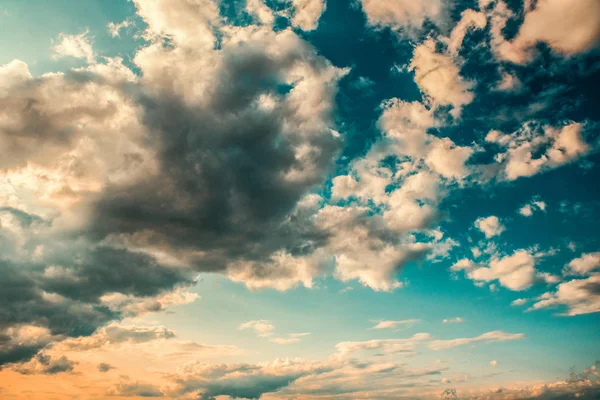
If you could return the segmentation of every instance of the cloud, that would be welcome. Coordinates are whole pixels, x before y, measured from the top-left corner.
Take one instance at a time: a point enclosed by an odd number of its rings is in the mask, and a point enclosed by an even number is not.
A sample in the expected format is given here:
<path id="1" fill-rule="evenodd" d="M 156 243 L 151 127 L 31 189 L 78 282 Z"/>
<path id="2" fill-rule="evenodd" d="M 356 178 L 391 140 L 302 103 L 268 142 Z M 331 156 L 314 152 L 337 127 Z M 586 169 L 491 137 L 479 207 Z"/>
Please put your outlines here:
<path id="1" fill-rule="evenodd" d="M 173 375 L 175 386 L 167 391 L 168 395 L 175 397 L 180 397 L 184 394 L 194 392 L 198 394 L 200 399 L 210 399 L 220 396 L 228 396 L 234 398 L 243 398 L 252 399 L 259 398 L 264 394 L 278 391 L 305 376 L 322 374 L 332 369 L 328 364 L 298 359 L 286 359 L 260 364 L 224 364 L 214 365 L 196 362 L 189 363 L 180 368 L 177 374 Z"/>
<path id="2" fill-rule="evenodd" d="M 301 338 L 311 334 L 309 333 L 290 333 L 287 338 L 278 337 L 270 338 L 269 340 L 274 343 L 279 344 L 292 344 L 301 341 Z"/>
<path id="3" fill-rule="evenodd" d="M 163 393 L 158 386 L 148 383 L 139 382 L 139 381 L 124 380 L 114 385 L 108 390 L 107 394 L 111 396 L 122 396 L 147 397 L 164 397 Z"/>
<path id="4" fill-rule="evenodd" d="M 504 44 L 507 49 L 505 55 L 513 55 L 504 57 L 513 62 L 520 63 L 530 62 L 535 56 L 534 48 L 537 43 L 544 42 L 557 54 L 565 56 L 571 56 L 586 52 L 596 47 L 600 39 L 600 5 L 595 0 L 569 0 L 565 1 L 559 0 L 543 0 L 538 2 L 535 7 L 525 13 L 524 20 L 515 38 L 511 41 Z"/>
<path id="5" fill-rule="evenodd" d="M 567 311 L 560 315 L 572 316 L 600 312 L 600 275 L 593 275 L 584 279 L 576 279 L 565 282 L 559 284 L 554 292 L 547 292 L 537 298 L 537 301 L 527 310 L 530 311 L 551 307 L 566 306 Z"/>
<path id="6" fill-rule="evenodd" d="M 568 265 L 563 272 L 566 274 L 583 276 L 588 275 L 594 272 L 600 268 L 600 252 L 596 252 L 594 253 L 585 253 L 581 255 L 581 257 L 573 259 Z"/>
<path id="7" fill-rule="evenodd" d="M 134 25 L 133 21 L 129 19 L 126 19 L 119 23 L 109 22 L 107 26 L 109 34 L 114 38 L 119 37 L 120 35 L 121 30 L 127 29 L 129 27 Z"/>
<path id="8" fill-rule="evenodd" d="M 423 29 L 426 22 L 430 21 L 443 26 L 447 17 L 446 12 L 447 12 L 445 3 L 441 0 L 426 0 L 418 2 L 414 2 L 409 0 L 361 0 L 362 8 L 367 18 L 369 24 L 376 27 L 389 27 L 394 30 L 408 34 L 413 36 Z"/>
<path id="9" fill-rule="evenodd" d="M 255 320 L 253 321 L 249 321 L 240 325 L 238 328 L 240 330 L 250 329 L 255 331 L 256 334 L 260 337 L 268 337 L 272 336 L 275 328 L 268 320 Z"/>
<path id="10" fill-rule="evenodd" d="M 71 373 L 76 363 L 68 359 L 64 356 L 57 358 L 53 358 L 43 353 L 38 353 L 35 358 L 25 363 L 19 364 L 13 367 L 13 370 L 25 375 L 39 374 L 52 375 L 60 373 Z"/>
<path id="11" fill-rule="evenodd" d="M 460 317 L 457 317 L 449 319 L 444 319 L 442 322 L 445 324 L 456 324 L 463 323 L 464 321 L 464 319 Z"/>
<path id="12" fill-rule="evenodd" d="M 53 46 L 54 58 L 63 57 L 81 58 L 85 59 L 88 64 L 94 63 L 96 56 L 93 49 L 88 30 L 80 34 L 70 35 L 61 33 L 58 38 L 58 42 Z"/>
<path id="13" fill-rule="evenodd" d="M 497 216 L 491 216 L 487 217 L 482 217 L 477 219 L 474 224 L 480 231 L 484 233 L 485 237 L 489 239 L 490 238 L 500 235 L 505 229 L 504 225 L 502 224 Z"/>
<path id="14" fill-rule="evenodd" d="M 292 25 L 306 31 L 311 31 L 316 29 L 320 18 L 326 7 L 326 4 L 324 0 L 291 0 L 294 8 L 292 21 Z"/>
<path id="15" fill-rule="evenodd" d="M 431 335 L 427 333 L 417 333 L 409 338 L 403 339 L 390 339 L 374 340 L 350 342 L 341 342 L 335 345 L 337 352 L 343 355 L 348 355 L 352 353 L 377 350 L 386 354 L 405 353 L 410 353 L 414 352 L 417 346 L 423 342 L 430 339 Z"/>
<path id="16" fill-rule="evenodd" d="M 489 262 L 489 267 L 479 266 L 465 259 L 460 261 L 450 268 L 454 271 L 465 270 L 467 277 L 475 281 L 488 282 L 496 280 L 503 286 L 514 291 L 521 291 L 527 289 L 535 283 L 538 278 L 535 268 L 535 257 L 529 252 L 525 250 L 518 250 L 511 255 L 500 258 L 494 257 Z"/>
<path id="17" fill-rule="evenodd" d="M 251 329 L 256 333 L 258 337 L 264 338 L 268 338 L 269 341 L 278 344 L 292 344 L 301 341 L 301 338 L 310 335 L 310 333 L 292 333 L 285 337 L 273 337 L 275 328 L 275 326 L 271 324 L 271 322 L 267 320 L 256 320 L 252 321 L 249 321 L 238 326 L 238 330 L 242 330 Z"/>
<path id="18" fill-rule="evenodd" d="M 175 333 L 167 328 L 158 326 L 150 326 L 146 327 L 140 326 L 125 326 L 112 323 L 113 324 L 100 328 L 91 336 L 67 339 L 55 346 L 63 351 L 86 351 L 99 349 L 108 346 L 115 346 L 125 344 L 135 344 L 144 343 L 156 340 L 165 340 L 175 338 Z"/>
<path id="19" fill-rule="evenodd" d="M 102 373 L 104 373 L 109 371 L 112 369 L 114 369 L 114 367 L 109 364 L 105 363 L 101 363 L 97 365 L 97 370 Z"/>
<path id="20" fill-rule="evenodd" d="M 426 95 L 428 99 L 434 106 L 445 105 L 452 105 L 453 109 L 452 113 L 456 118 L 461 114 L 462 107 L 472 102 L 474 98 L 474 96 L 471 90 L 474 86 L 474 83 L 464 79 L 460 75 L 460 68 L 456 64 L 454 59 L 451 56 L 436 52 L 436 43 L 433 39 L 429 39 L 416 47 L 409 68 L 415 74 L 414 78 L 421 91 Z"/>
<path id="21" fill-rule="evenodd" d="M 517 299 L 512 302 L 511 303 L 512 306 L 521 306 L 527 303 L 528 301 L 527 299 L 519 298 L 521 299 Z"/>
<path id="22" fill-rule="evenodd" d="M 416 319 L 410 319 L 406 320 L 385 320 L 373 321 L 378 323 L 370 329 L 395 329 L 405 327 L 410 327 L 420 322 L 420 320 Z"/>
<path id="23" fill-rule="evenodd" d="M 585 155 L 590 151 L 590 147 L 584 140 L 582 134 L 585 124 L 577 123 L 570 123 L 559 127 L 545 126 L 530 122 L 517 131 L 510 135 L 495 131 L 491 131 L 486 137 L 487 142 L 494 143 L 505 151 L 495 155 L 496 162 L 504 169 L 504 179 L 513 180 L 534 175 L 570 163 Z"/>
<path id="24" fill-rule="evenodd" d="M 519 212 L 522 216 L 529 217 L 533 215 L 534 211 L 545 211 L 547 206 L 545 202 L 543 201 L 538 197 L 534 197 L 531 201 L 523 206 L 519 209 Z"/>
<path id="25" fill-rule="evenodd" d="M 289 28 L 275 33 L 267 26 L 223 26 L 216 2 L 150 1 L 135 1 L 137 13 L 147 25 L 143 34 L 145 41 L 132 60 L 141 73 L 136 75 L 117 58 L 107 58 L 97 63 L 88 33 L 61 36 L 55 48 L 57 55 L 87 58 L 89 67 L 33 78 L 24 63 L 16 61 L 0 67 L 0 142 L 7 155 L 0 162 L 0 204 L 3 232 L 0 238 L 0 272 L 3 276 L 0 332 L 9 333 L 0 355 L 0 364 L 29 359 L 49 342 L 92 335 L 98 328 L 124 317 L 165 310 L 168 306 L 193 302 L 198 296 L 185 290 L 198 271 L 223 273 L 252 287 L 276 287 L 283 290 L 298 284 L 309 286 L 326 264 L 315 251 L 324 244 L 327 233 L 314 226 L 311 217 L 315 210 L 300 204 L 307 194 L 327 177 L 342 140 L 332 133 L 337 82 L 347 71 L 334 67 Z M 35 326 L 49 331 L 41 340 L 21 345 L 17 339 L 19 326 Z M 220 47 L 213 46 L 218 35 Z"/>
<path id="26" fill-rule="evenodd" d="M 465 37 L 469 29 L 482 29 L 486 27 L 487 23 L 487 19 L 484 13 L 475 11 L 471 9 L 463 11 L 460 19 L 451 32 L 448 43 L 448 49 L 451 54 L 455 56 L 459 53 Z"/>
<path id="27" fill-rule="evenodd" d="M 495 368 L 498 364 L 498 361 L 496 360 L 491 360 L 493 361 L 489 361 L 491 362 L 489 363 L 491 367 Z"/>
<path id="28" fill-rule="evenodd" d="M 519 340 L 525 338 L 525 335 L 521 333 L 516 334 L 508 333 L 501 331 L 492 331 L 473 338 L 462 338 L 447 340 L 435 340 L 430 342 L 427 346 L 432 350 L 438 351 L 476 343 L 492 343 L 509 341 L 514 340 Z"/>

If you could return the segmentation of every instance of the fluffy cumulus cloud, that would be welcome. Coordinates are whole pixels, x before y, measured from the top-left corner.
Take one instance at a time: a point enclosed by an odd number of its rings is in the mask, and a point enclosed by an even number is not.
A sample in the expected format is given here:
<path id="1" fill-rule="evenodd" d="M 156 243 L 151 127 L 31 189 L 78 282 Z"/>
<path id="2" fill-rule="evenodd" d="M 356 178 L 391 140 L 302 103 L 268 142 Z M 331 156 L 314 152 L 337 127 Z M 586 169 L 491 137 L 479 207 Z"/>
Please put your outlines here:
<path id="1" fill-rule="evenodd" d="M 500 285 L 514 291 L 519 291 L 526 290 L 539 280 L 554 281 L 554 276 L 550 275 L 541 275 L 535 270 L 536 258 L 537 255 L 525 250 L 517 250 L 512 255 L 508 255 L 501 257 L 494 255 L 488 262 L 490 266 L 480 265 L 468 259 L 463 259 L 455 263 L 451 268 L 452 271 L 464 271 L 467 277 L 475 281 L 484 283 L 497 280 Z"/>
<path id="2" fill-rule="evenodd" d="M 599 312 L 600 310 L 600 275 L 595 274 L 587 278 L 570 280 L 559 284 L 554 292 L 547 292 L 537 298 L 535 303 L 527 310 L 531 311 L 546 308 L 566 308 L 566 311 L 560 313 L 563 315 L 571 316 Z"/>
<path id="3" fill-rule="evenodd" d="M 93 63 L 96 57 L 93 49 L 89 32 L 86 31 L 80 34 L 70 35 L 62 33 L 59 36 L 53 48 L 55 58 L 56 57 L 69 57 L 85 59 L 89 63 Z"/>
<path id="4" fill-rule="evenodd" d="M 578 258 L 573 259 L 568 265 L 564 272 L 567 274 L 580 275 L 587 275 L 596 272 L 600 269 L 600 252 L 595 252 L 593 253 L 587 253 L 583 254 Z"/>
<path id="5" fill-rule="evenodd" d="M 387 27 L 410 34 L 415 34 L 422 30 L 426 22 L 428 21 L 438 24 L 444 24 L 447 17 L 447 6 L 443 0 L 427 0 L 416 2 L 408 0 L 401 0 L 397 1 L 389 0 L 361 0 L 362 9 L 366 15 L 368 23 L 376 27 Z"/>
<path id="6" fill-rule="evenodd" d="M 501 234 L 505 229 L 504 225 L 502 224 L 497 216 L 491 216 L 487 217 L 483 217 L 476 220 L 474 224 L 476 228 L 480 230 L 488 239 Z"/>
<path id="7" fill-rule="evenodd" d="M 535 56 L 535 45 L 543 42 L 559 55 L 570 56 L 592 50 L 597 46 L 600 39 L 600 5 L 595 0 L 543 0 L 535 3 L 535 7 L 527 9 L 523 21 L 515 38 L 510 41 L 501 41 L 499 54 L 505 59 L 518 63 L 530 62 Z M 499 1 L 501 5 L 495 7 L 506 7 Z"/>
<path id="8" fill-rule="evenodd" d="M 275 286 L 286 288 L 302 282 L 308 286 L 323 264 L 317 257 L 308 258 L 326 237 L 314 224 L 301 200 L 310 189 L 323 181 L 339 146 L 339 138 L 331 133 L 337 82 L 346 72 L 334 67 L 290 29 L 277 32 L 262 26 L 235 27 L 223 25 L 213 1 L 135 1 L 138 14 L 145 22 L 147 44 L 138 51 L 133 61 L 141 72 L 138 77 L 116 59 L 69 72 L 32 77 L 24 63 L 16 61 L 0 67 L 0 145 L 5 156 L 0 163 L 0 237 L 2 284 L 2 340 L 1 363 L 29 358 L 48 341 L 90 334 L 109 321 L 194 301 L 198 296 L 184 291 L 182 286 L 192 284 L 195 271 L 219 271 L 258 287 Z M 57 55 L 86 58 L 91 64 L 94 54 L 87 34 L 61 37 L 54 49 Z M 14 338 L 29 326 L 41 329 L 45 334 L 24 342 Z M 221 46 L 215 49 L 216 31 L 220 30 Z M 313 12 L 309 4 L 297 12 Z M 172 46 L 161 45 L 168 36 Z"/>

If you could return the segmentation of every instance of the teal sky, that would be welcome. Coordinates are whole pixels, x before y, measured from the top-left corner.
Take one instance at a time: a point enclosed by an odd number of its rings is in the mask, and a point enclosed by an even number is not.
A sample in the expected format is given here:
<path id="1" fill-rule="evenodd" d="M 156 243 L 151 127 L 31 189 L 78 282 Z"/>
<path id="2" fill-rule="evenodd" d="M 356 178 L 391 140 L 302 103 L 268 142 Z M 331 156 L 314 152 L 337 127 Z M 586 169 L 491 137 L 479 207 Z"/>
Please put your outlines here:
<path id="1" fill-rule="evenodd" d="M 273 399 L 438 398 L 445 389 L 455 388 L 459 399 L 595 399 L 600 393 L 597 366 L 600 355 L 600 184 L 600 51 L 600 7 L 595 0 L 566 1 L 550 0 L 430 0 L 419 3 L 385 0 L 247 0 L 84 0 L 0 1 L 0 150 L 7 156 L 0 163 L 0 272 L 7 278 L 0 290 L 0 374 L 1 398 L 122 398 Z M 126 22 L 117 34 L 111 34 L 110 25 Z M 397 340 L 413 340 L 397 352 Z M 567 381 L 572 370 L 583 375 Z"/>

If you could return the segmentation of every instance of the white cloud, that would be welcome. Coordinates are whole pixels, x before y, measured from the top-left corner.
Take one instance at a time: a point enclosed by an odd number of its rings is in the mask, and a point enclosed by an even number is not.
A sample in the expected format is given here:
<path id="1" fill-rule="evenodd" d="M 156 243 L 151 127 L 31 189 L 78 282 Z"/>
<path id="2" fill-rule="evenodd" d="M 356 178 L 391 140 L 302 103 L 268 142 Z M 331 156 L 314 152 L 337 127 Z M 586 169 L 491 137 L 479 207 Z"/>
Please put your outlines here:
<path id="1" fill-rule="evenodd" d="M 491 362 L 489 363 L 491 367 L 495 368 L 498 364 L 498 361 L 496 360 L 491 360 L 493 361 L 489 361 Z"/>
<path id="2" fill-rule="evenodd" d="M 555 307 L 563 305 L 567 307 L 567 312 L 561 315 L 572 316 L 591 313 L 600 312 L 600 275 L 594 275 L 584 279 L 577 279 L 565 282 L 559 284 L 555 292 L 547 292 L 538 298 L 536 302 L 528 309 L 529 311 L 544 308 Z"/>
<path id="3" fill-rule="evenodd" d="M 470 172 L 465 164 L 475 151 L 470 147 L 466 147 L 457 146 L 448 138 L 443 138 L 432 143 L 428 154 L 425 159 L 426 164 L 434 171 L 446 178 L 455 178 L 460 179 L 466 177 Z"/>
<path id="4" fill-rule="evenodd" d="M 134 25 L 133 20 L 132 22 L 130 19 L 126 19 L 119 23 L 109 22 L 107 26 L 109 34 L 114 38 L 119 37 L 120 35 L 121 30 L 127 29 L 129 27 Z"/>
<path id="5" fill-rule="evenodd" d="M 464 321 L 464 319 L 460 317 L 454 317 L 456 318 L 444 319 L 442 322 L 445 324 L 456 324 L 463 323 Z"/>
<path id="6" fill-rule="evenodd" d="M 527 289 L 537 281 L 542 280 L 549 282 L 555 281 L 555 277 L 549 274 L 545 276 L 536 272 L 535 267 L 535 257 L 529 251 L 523 250 L 517 250 L 512 255 L 499 258 L 496 256 L 489 261 L 489 267 L 481 266 L 467 259 L 463 259 L 454 264 L 451 268 L 452 271 L 457 271 L 464 270 L 467 277 L 480 283 L 498 280 L 499 284 L 513 291 L 521 291 Z M 490 289 L 496 289 L 494 284 Z"/>
<path id="7" fill-rule="evenodd" d="M 311 31 L 316 29 L 320 18 L 326 7 L 325 0 L 291 0 L 294 8 L 292 21 L 292 25 L 300 28 L 305 31 Z"/>
<path id="8" fill-rule="evenodd" d="M 460 21 L 457 24 L 453 29 L 450 35 L 448 43 L 448 49 L 451 54 L 455 56 L 458 55 L 460 49 L 463 43 L 463 41 L 469 29 L 482 29 L 486 27 L 487 23 L 487 19 L 484 13 L 475 11 L 471 9 L 468 9 L 462 12 Z"/>
<path id="9" fill-rule="evenodd" d="M 523 22 L 516 36 L 509 44 L 519 50 L 515 53 L 521 56 L 511 59 L 511 61 L 523 63 L 529 61 L 534 57 L 533 48 L 538 42 L 544 42 L 558 54 L 569 56 L 585 52 L 596 47 L 600 39 L 600 3 L 595 0 L 539 0 L 535 8 L 527 12 Z"/>
<path id="10" fill-rule="evenodd" d="M 460 70 L 455 61 L 451 56 L 436 52 L 436 43 L 433 39 L 429 39 L 415 47 L 413 58 L 409 68 L 415 75 L 415 81 L 420 89 L 434 106 L 445 105 L 453 105 L 452 113 L 456 118 L 461 114 L 462 107 L 472 102 L 474 95 L 471 90 L 474 86 L 473 82 L 463 79 L 460 75 Z"/>
<path id="11" fill-rule="evenodd" d="M 254 330 L 257 336 L 266 338 L 272 336 L 275 328 L 270 321 L 266 320 L 254 320 L 243 323 L 239 325 L 238 330 L 244 330 L 249 329 Z"/>
<path id="12" fill-rule="evenodd" d="M 274 343 L 283 345 L 288 344 L 292 344 L 301 341 L 301 338 L 310 335 L 310 333 L 292 333 L 284 337 L 274 337 L 275 326 L 271 322 L 267 320 L 252 320 L 244 323 L 238 326 L 238 330 L 244 330 L 249 329 L 254 331 L 258 337 L 265 338 Z"/>
<path id="13" fill-rule="evenodd" d="M 528 301 L 529 300 L 522 298 L 518 298 L 520 299 L 517 299 L 512 302 L 511 303 L 512 306 L 520 306 L 525 305 Z"/>
<path id="14" fill-rule="evenodd" d="M 600 252 L 596 252 L 592 253 L 586 253 L 581 255 L 581 257 L 573 259 L 568 265 L 564 272 L 567 274 L 578 275 L 584 276 L 590 274 L 595 271 L 600 269 Z"/>
<path id="15" fill-rule="evenodd" d="M 523 206 L 519 209 L 519 213 L 523 216 L 528 217 L 532 216 L 535 211 L 546 211 L 546 207 L 547 207 L 546 203 L 537 197 L 534 197 L 531 201 Z"/>
<path id="16" fill-rule="evenodd" d="M 371 321 L 378 323 L 373 327 L 369 329 L 395 329 L 405 327 L 409 327 L 415 325 L 421 321 L 417 319 L 409 319 L 407 320 L 387 320 Z"/>
<path id="17" fill-rule="evenodd" d="M 290 333 L 287 338 L 278 337 L 270 338 L 269 341 L 270 341 L 277 344 L 292 344 L 301 341 L 301 338 L 311 334 L 309 333 Z"/>
<path id="18" fill-rule="evenodd" d="M 477 219 L 474 224 L 480 231 L 484 233 L 485 237 L 489 239 L 500 234 L 505 231 L 505 227 L 500 221 L 498 217 L 494 216 L 487 217 L 482 217 Z"/>
<path id="19" fill-rule="evenodd" d="M 96 57 L 91 42 L 91 38 L 88 31 L 86 31 L 80 34 L 70 35 L 61 33 L 58 38 L 58 42 L 53 46 L 54 58 L 63 57 L 83 58 L 90 64 L 94 63 Z"/>
<path id="20" fill-rule="evenodd" d="M 443 25 L 446 18 L 446 6 L 443 0 L 425 0 L 421 1 L 403 0 L 361 0 L 363 11 L 365 12 L 369 24 L 378 27 L 389 27 L 397 31 L 404 32 L 410 35 L 413 35 L 421 30 L 426 21 L 431 21 L 439 25 Z"/>
<path id="21" fill-rule="evenodd" d="M 496 155 L 496 161 L 504 168 L 504 178 L 508 180 L 514 180 L 518 178 L 532 176 L 545 171 L 556 168 L 576 160 L 588 153 L 590 147 L 584 140 L 582 136 L 583 123 L 571 123 L 561 127 L 541 126 L 531 123 L 525 125 L 519 130 L 510 135 L 506 135 L 496 131 L 491 131 L 486 137 L 486 141 L 494 143 L 507 150 Z M 539 150 L 544 150 L 540 155 L 534 156 Z"/>
<path id="22" fill-rule="evenodd" d="M 429 348 L 436 351 L 443 350 L 476 343 L 489 343 L 502 342 L 521 339 L 525 338 L 525 335 L 521 333 L 516 334 L 508 333 L 501 331 L 492 331 L 473 338 L 460 338 L 448 340 L 435 340 L 427 344 Z"/>
<path id="23" fill-rule="evenodd" d="M 417 346 L 422 342 L 430 339 L 432 337 L 427 333 L 416 333 L 412 337 L 404 339 L 387 339 L 352 342 L 341 342 L 335 345 L 338 352 L 344 355 L 348 355 L 352 353 L 364 351 L 372 351 L 376 350 L 386 354 L 403 353 L 410 353 L 414 352 Z"/>

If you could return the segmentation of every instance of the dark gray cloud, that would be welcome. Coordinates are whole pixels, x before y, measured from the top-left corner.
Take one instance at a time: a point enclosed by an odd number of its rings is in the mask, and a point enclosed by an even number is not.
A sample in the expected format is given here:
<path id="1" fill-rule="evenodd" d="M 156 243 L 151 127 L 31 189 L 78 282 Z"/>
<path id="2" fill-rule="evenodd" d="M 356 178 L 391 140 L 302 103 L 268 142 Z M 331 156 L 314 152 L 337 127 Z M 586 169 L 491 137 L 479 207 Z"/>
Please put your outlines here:
<path id="1" fill-rule="evenodd" d="M 111 365 L 106 363 L 101 363 L 97 365 L 97 367 L 98 371 L 104 373 L 110 371 L 110 370 L 116 368 Z"/>
<path id="2" fill-rule="evenodd" d="M 120 81 L 112 75 L 81 71 L 31 78 L 24 63 L 9 66 L 6 91 L 0 92 L 0 108 L 9 122 L 0 124 L 0 143 L 12 155 L 0 161 L 0 175 L 21 174 L 23 184 L 0 209 L 7 222 L 0 231 L 0 334 L 0 365 L 27 360 L 57 340 L 91 335 L 108 322 L 122 318 L 126 303 L 108 308 L 102 297 L 117 293 L 150 304 L 155 297 L 193 283 L 192 270 L 226 272 L 242 261 L 253 267 L 249 278 L 277 280 L 291 276 L 292 285 L 298 282 L 293 267 L 280 272 L 270 258 L 281 250 L 292 257 L 310 254 L 325 243 L 327 235 L 312 225 L 310 217 L 297 210 L 298 202 L 312 189 L 325 180 L 341 141 L 329 131 L 333 123 L 333 101 L 341 73 L 290 30 L 277 34 L 266 30 L 263 35 L 236 40 L 211 53 L 201 51 L 203 57 L 212 57 L 216 68 L 197 72 L 186 85 L 205 83 L 202 99 L 193 101 L 168 81 L 183 78 L 174 73 L 152 74 L 141 65 L 143 77 L 136 81 Z M 197 49 L 163 48 L 157 59 L 183 53 L 190 65 L 200 56 Z M 16 339 L 23 326 L 42 329 L 25 343 Z M 26 194 L 31 181 L 41 189 L 33 195 Z M 158 302 L 147 310 L 163 309 Z"/>

